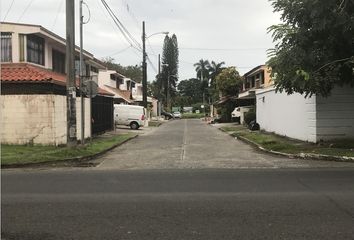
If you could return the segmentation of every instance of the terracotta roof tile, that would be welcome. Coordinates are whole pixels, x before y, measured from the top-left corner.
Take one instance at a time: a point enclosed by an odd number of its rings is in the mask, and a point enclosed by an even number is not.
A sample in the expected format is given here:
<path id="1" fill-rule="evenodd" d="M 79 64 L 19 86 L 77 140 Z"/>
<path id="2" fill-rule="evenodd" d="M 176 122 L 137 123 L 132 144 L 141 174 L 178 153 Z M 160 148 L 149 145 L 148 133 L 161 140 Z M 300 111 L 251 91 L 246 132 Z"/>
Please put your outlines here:
<path id="1" fill-rule="evenodd" d="M 104 87 L 109 91 L 122 98 L 127 102 L 130 103 L 134 102 L 133 101 L 131 97 L 131 92 L 128 90 L 122 90 L 115 88 L 105 85 Z"/>
<path id="2" fill-rule="evenodd" d="M 24 82 L 33 83 L 52 83 L 57 85 L 66 86 L 66 74 L 57 73 L 47 69 L 41 67 L 26 63 L 10 63 L 8 64 L 1 64 L 1 81 L 4 82 L 20 83 Z M 114 95 L 100 88 L 99 88 L 98 93 L 102 95 L 107 95 L 112 96 Z M 79 79 L 76 79 L 76 86 L 80 85 L 79 84 Z"/>

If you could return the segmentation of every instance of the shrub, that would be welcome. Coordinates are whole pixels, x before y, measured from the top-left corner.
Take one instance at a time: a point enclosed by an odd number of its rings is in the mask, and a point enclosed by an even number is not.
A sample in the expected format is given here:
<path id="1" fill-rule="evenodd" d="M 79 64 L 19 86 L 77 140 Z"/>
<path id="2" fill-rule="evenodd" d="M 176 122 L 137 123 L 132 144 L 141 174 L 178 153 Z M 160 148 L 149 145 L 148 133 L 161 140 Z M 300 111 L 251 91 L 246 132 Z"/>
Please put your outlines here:
<path id="1" fill-rule="evenodd" d="M 204 117 L 204 113 L 198 113 L 200 114 L 194 113 L 184 113 L 183 115 L 182 113 L 182 118 L 185 119 L 191 119 L 198 118 L 202 118 Z"/>
<path id="2" fill-rule="evenodd" d="M 235 107 L 235 103 L 231 101 L 228 101 L 223 104 L 219 106 L 218 107 L 218 113 L 220 116 L 220 122 L 231 122 L 231 113 L 234 109 Z"/>

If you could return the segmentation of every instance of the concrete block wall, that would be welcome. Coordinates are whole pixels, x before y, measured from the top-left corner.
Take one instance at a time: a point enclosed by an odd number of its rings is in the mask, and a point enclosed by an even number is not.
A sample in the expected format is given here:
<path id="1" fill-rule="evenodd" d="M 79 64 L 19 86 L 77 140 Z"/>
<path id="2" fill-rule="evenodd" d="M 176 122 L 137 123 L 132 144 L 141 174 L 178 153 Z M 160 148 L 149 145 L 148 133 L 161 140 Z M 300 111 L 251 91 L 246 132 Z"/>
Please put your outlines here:
<path id="1" fill-rule="evenodd" d="M 17 145 L 30 144 L 57 145 L 66 144 L 67 132 L 67 123 L 66 96 L 56 95 L 1 95 L 1 135 L 2 143 L 7 144 L 19 144 Z M 85 99 L 85 139 L 91 136 L 90 105 L 90 99 Z M 77 138 L 81 139 L 81 108 L 80 99 L 77 97 Z"/>
<path id="2" fill-rule="evenodd" d="M 53 95 L 2 95 L 1 98 L 2 124 L 2 130 L 1 135 L 2 139 L 2 143 L 9 144 L 27 144 L 31 143 L 36 144 L 48 144 L 52 145 L 55 144 L 55 128 L 53 124 L 54 112 L 54 102 Z"/>

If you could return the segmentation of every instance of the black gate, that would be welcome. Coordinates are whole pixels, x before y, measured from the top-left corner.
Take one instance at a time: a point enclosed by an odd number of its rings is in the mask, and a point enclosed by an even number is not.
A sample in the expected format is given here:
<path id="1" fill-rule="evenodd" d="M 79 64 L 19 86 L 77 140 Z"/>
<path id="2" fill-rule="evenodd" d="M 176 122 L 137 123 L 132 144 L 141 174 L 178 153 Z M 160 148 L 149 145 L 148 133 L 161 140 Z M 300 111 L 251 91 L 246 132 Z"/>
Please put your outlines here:
<path id="1" fill-rule="evenodd" d="M 95 134 L 104 133 L 102 132 L 108 131 L 113 129 L 113 98 L 100 96 L 97 96 L 93 98 L 92 99 L 91 107 L 92 111 L 92 133 Z"/>

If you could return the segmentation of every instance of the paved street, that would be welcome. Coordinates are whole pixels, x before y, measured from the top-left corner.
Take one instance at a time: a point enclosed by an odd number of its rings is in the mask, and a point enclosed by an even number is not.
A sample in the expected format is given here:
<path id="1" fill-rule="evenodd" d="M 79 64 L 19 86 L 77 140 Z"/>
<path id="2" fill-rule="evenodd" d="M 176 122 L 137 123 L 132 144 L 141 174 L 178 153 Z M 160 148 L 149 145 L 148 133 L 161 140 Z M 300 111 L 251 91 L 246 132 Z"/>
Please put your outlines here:
<path id="1" fill-rule="evenodd" d="M 257 151 L 248 145 L 238 140 L 232 138 L 214 127 L 207 125 L 199 120 L 174 120 L 162 125 L 158 128 L 144 134 L 124 145 L 112 151 L 102 158 L 103 162 L 98 168 L 103 169 L 176 169 L 225 168 L 297 168 L 320 167 L 354 167 L 353 163 L 345 163 L 292 159 L 265 154 Z"/>
<path id="2" fill-rule="evenodd" d="M 175 120 L 155 129 L 144 132 L 141 136 L 105 155 L 97 168 L 80 168 L 9 170 L 2 170 L 2 224 L 2 239 L 38 240 L 81 239 L 137 239 L 178 239 L 270 239 L 354 239 L 354 165 L 349 163 L 310 161 L 282 158 L 264 154 L 197 120 Z"/>

